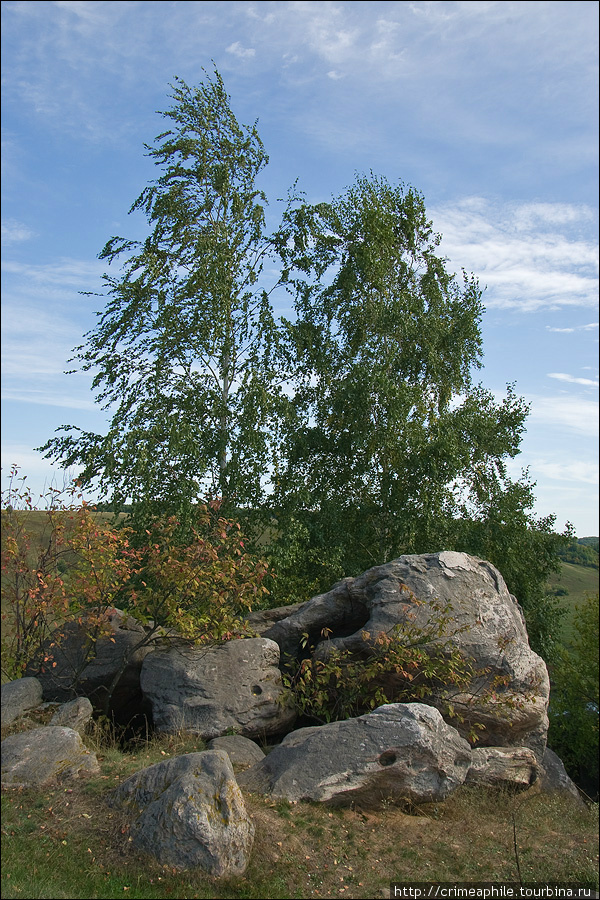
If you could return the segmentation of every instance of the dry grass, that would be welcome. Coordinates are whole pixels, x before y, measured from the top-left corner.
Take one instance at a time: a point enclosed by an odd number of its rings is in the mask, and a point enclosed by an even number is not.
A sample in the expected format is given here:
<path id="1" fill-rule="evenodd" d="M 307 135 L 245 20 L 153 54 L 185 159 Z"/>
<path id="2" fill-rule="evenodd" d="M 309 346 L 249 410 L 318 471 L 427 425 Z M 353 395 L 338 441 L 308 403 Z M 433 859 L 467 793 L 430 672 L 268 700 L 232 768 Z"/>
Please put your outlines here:
<path id="1" fill-rule="evenodd" d="M 597 807 L 581 811 L 570 797 L 542 795 L 531 790 L 522 795 L 460 788 L 446 802 L 410 808 L 386 804 L 376 812 L 356 808 L 332 809 L 317 803 L 291 803 L 245 794 L 246 805 L 256 829 L 252 859 L 244 877 L 215 879 L 197 870 L 179 874 L 132 850 L 124 814 L 107 806 L 106 799 L 113 786 L 137 770 L 172 755 L 202 749 L 202 743 L 179 735 L 142 743 L 133 752 L 122 753 L 113 745 L 99 749 L 102 770 L 99 775 L 40 790 L 8 789 L 3 792 L 2 865 L 2 897 L 167 898 L 296 898 L 329 897 L 370 898 L 389 896 L 390 882 L 447 881 L 483 881 L 518 882 L 519 874 L 513 843 L 513 822 L 516 826 L 519 865 L 523 882 L 549 881 L 598 885 L 598 840 Z"/>

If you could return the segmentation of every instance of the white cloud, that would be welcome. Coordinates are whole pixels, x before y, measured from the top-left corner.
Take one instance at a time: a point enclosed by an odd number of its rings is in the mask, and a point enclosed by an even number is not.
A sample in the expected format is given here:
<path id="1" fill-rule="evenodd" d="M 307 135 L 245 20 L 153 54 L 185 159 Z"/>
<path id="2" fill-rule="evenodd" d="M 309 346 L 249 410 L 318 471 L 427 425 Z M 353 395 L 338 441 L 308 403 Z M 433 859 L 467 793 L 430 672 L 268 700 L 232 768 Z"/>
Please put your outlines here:
<path id="1" fill-rule="evenodd" d="M 596 307 L 598 295 L 598 244 L 572 235 L 571 226 L 577 222 L 588 222 L 594 215 L 587 206 L 560 204 L 500 204 L 478 197 L 470 197 L 453 205 L 435 209 L 431 212 L 435 229 L 443 234 L 441 248 L 453 265 L 476 273 L 482 286 L 488 287 L 483 301 L 488 308 L 512 308 L 526 312 L 568 306 Z M 537 212 L 532 217 L 531 208 Z"/>
<path id="2" fill-rule="evenodd" d="M 562 333 L 573 333 L 579 331 L 589 331 L 593 330 L 598 329 L 599 323 L 591 323 L 584 325 L 569 327 L 562 328 L 556 327 L 546 326 L 546 329 L 551 332 Z"/>
<path id="3" fill-rule="evenodd" d="M 244 48 L 238 40 L 228 46 L 225 51 L 241 59 L 251 58 L 255 56 L 255 52 L 256 52 L 254 48 Z"/>
<path id="4" fill-rule="evenodd" d="M 599 406 L 597 401 L 563 395 L 546 397 L 538 395 L 528 395 L 526 399 L 531 403 L 531 409 L 529 421 L 553 427 L 557 432 L 566 431 L 590 437 L 597 437 L 599 429 L 598 422 Z"/>
<path id="5" fill-rule="evenodd" d="M 75 392 L 67 394 L 57 388 L 53 390 L 51 386 L 42 388 L 35 387 L 29 388 L 22 384 L 19 388 L 2 387 L 2 400 L 23 403 L 34 404 L 45 406 L 92 411 L 99 408 L 91 398 L 89 390 L 85 396 L 77 396 Z"/>
<path id="6" fill-rule="evenodd" d="M 548 373 L 547 377 L 574 384 L 598 387 L 599 385 L 598 380 L 595 380 L 577 377 L 564 373 Z"/>
<path id="7" fill-rule="evenodd" d="M 11 243 L 15 243 L 29 240 L 35 234 L 32 230 L 22 223 L 14 219 L 2 220 L 1 227 L 1 239 L 3 244 Z"/>
<path id="8" fill-rule="evenodd" d="M 556 481 L 578 482 L 596 485 L 599 483 L 599 473 L 598 466 L 589 462 L 576 460 L 557 462 L 548 461 L 541 459 L 532 461 L 531 468 L 535 471 L 536 477 L 540 476 Z"/>

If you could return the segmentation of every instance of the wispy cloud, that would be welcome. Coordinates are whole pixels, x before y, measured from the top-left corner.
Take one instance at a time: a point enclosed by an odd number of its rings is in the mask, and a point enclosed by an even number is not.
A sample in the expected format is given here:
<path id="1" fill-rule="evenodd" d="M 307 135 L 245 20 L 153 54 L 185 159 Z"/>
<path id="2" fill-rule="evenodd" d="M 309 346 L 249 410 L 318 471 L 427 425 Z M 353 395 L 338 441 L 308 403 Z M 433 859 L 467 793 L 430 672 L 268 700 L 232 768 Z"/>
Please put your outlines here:
<path id="1" fill-rule="evenodd" d="M 255 48 L 244 48 L 240 42 L 236 41 L 226 48 L 226 52 L 235 56 L 241 59 L 245 59 L 254 57 L 256 53 Z"/>
<path id="2" fill-rule="evenodd" d="M 482 285 L 488 288 L 483 300 L 488 308 L 510 308 L 526 312 L 566 306 L 596 306 L 598 295 L 598 244 L 573 236 L 570 231 L 573 224 L 594 218 L 589 207 L 563 204 L 499 204 L 483 198 L 465 198 L 459 203 L 432 210 L 433 226 L 443 234 L 442 249 L 452 263 L 477 274 Z"/>
<path id="3" fill-rule="evenodd" d="M 20 222 L 14 219 L 4 219 L 1 224 L 1 239 L 3 244 L 17 243 L 29 240 L 36 234 L 27 226 Z"/>
<path id="4" fill-rule="evenodd" d="M 548 461 L 543 459 L 537 459 L 531 463 L 537 474 L 549 479 L 558 481 L 577 482 L 595 485 L 599 484 L 599 473 L 598 466 L 586 461 L 576 460 L 557 462 Z"/>
<path id="5" fill-rule="evenodd" d="M 575 333 L 581 331 L 588 331 L 597 330 L 599 326 L 598 322 L 577 326 L 567 327 L 562 328 L 556 327 L 546 326 L 546 329 L 551 332 L 564 333 Z"/>
<path id="6" fill-rule="evenodd" d="M 599 387 L 599 381 L 590 379 L 573 376 L 565 373 L 548 373 L 547 377 L 573 384 L 577 384 L 585 386 Z"/>
<path id="7" fill-rule="evenodd" d="M 545 396 L 528 394 L 526 398 L 531 404 L 531 409 L 529 421 L 554 428 L 557 433 L 566 432 L 594 438 L 598 437 L 599 427 L 598 423 L 599 409 L 598 401 L 577 397 L 563 395 L 553 396 Z"/>

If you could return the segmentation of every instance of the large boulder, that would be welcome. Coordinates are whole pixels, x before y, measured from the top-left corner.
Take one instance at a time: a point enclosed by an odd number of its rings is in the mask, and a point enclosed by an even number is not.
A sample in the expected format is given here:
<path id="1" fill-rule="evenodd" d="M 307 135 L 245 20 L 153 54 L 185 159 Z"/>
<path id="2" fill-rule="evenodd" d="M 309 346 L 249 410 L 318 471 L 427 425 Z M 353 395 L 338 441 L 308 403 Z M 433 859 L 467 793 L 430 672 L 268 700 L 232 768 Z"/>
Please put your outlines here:
<path id="1" fill-rule="evenodd" d="M 279 668 L 279 646 L 273 641 L 261 637 L 230 641 L 216 648 L 206 649 L 181 645 L 153 651 L 145 658 L 141 674 L 141 685 L 145 696 L 151 703 L 154 726 L 157 731 L 171 733 L 182 730 L 210 739 L 233 731 L 251 739 L 288 731 L 295 718 L 294 710 L 282 702 L 283 685 Z"/>
<path id="2" fill-rule="evenodd" d="M 81 734 L 84 733 L 88 724 L 92 720 L 93 712 L 93 708 L 91 703 L 87 697 L 78 697 L 59 706 L 55 712 L 49 724 L 52 726 L 62 726 L 70 728 Z"/>
<path id="3" fill-rule="evenodd" d="M 221 750 L 227 753 L 233 766 L 243 768 L 251 767 L 265 758 L 265 754 L 258 745 L 253 741 L 240 735 L 225 735 L 225 736 L 214 738 L 209 741 L 207 745 L 207 750 Z"/>
<path id="4" fill-rule="evenodd" d="M 564 765 L 561 759 L 551 748 L 547 747 L 543 757 L 541 773 L 539 784 L 542 791 L 548 793 L 565 793 L 571 795 L 580 808 L 586 808 L 586 805 L 576 785 L 567 773 Z"/>
<path id="5" fill-rule="evenodd" d="M 216 876 L 240 875 L 246 870 L 254 838 L 254 827 L 247 814 L 241 792 L 236 782 L 230 760 L 225 752 L 216 750 L 184 755 L 155 765 L 134 774 L 115 790 L 110 799 L 111 805 L 125 808 L 130 817 L 130 835 L 136 848 L 152 855 L 162 864 L 181 870 L 199 867 Z"/>
<path id="6" fill-rule="evenodd" d="M 485 726 L 479 741 L 486 746 L 524 746 L 532 748 L 539 762 L 545 749 L 548 721 L 549 680 L 545 662 L 530 649 L 523 614 L 517 601 L 509 592 L 499 571 L 489 563 L 463 553 L 446 551 L 435 554 L 408 555 L 369 570 L 355 578 L 347 578 L 337 584 L 327 593 L 313 598 L 288 617 L 272 625 L 262 635 L 277 641 L 283 654 L 302 656 L 303 636 L 307 632 L 310 642 L 317 643 L 316 654 L 323 657 L 336 648 L 364 656 L 373 652 L 373 643 L 379 633 L 392 633 L 395 626 L 409 625 L 425 628 L 437 608 L 451 608 L 451 617 L 440 640 L 448 639 L 485 674 L 474 679 L 468 690 L 452 697 L 453 708 L 465 718 L 459 729 L 466 735 L 476 722 Z M 447 698 L 442 691 L 427 701 L 445 711 Z M 386 686 L 390 700 L 394 694 L 394 674 Z M 323 629 L 328 629 L 330 640 L 322 641 Z M 485 690 L 495 683 L 494 692 Z"/>
<path id="7" fill-rule="evenodd" d="M 46 726 L 37 728 L 7 737 L 1 744 L 1 756 L 2 784 L 14 786 L 35 786 L 44 785 L 56 779 L 61 780 L 86 773 L 90 774 L 98 772 L 100 768 L 95 754 L 86 748 L 79 734 L 70 728 L 54 726 Z"/>
<path id="8" fill-rule="evenodd" d="M 470 746 L 455 729 L 446 724 L 437 710 L 424 704 L 388 704 L 360 717 L 313 727 L 301 728 L 291 733 L 258 764 L 237 776 L 239 784 L 248 790 L 294 801 L 309 800 L 341 805 L 355 802 L 368 807 L 386 798 L 418 802 L 443 800 L 464 781 L 472 761 Z"/>
<path id="9" fill-rule="evenodd" d="M 45 700 L 65 702 L 79 696 L 86 696 L 97 710 L 110 713 L 114 720 L 126 726 L 143 711 L 143 700 L 140 687 L 140 672 L 143 659 L 152 648 L 148 646 L 138 646 L 146 634 L 144 627 L 124 611 L 114 608 L 108 613 L 106 633 L 100 635 L 95 644 L 90 644 L 85 620 L 69 622 L 56 633 L 46 647 L 42 658 L 33 662 L 28 669 L 28 674 L 35 675 L 41 683 Z M 117 683 L 114 687 L 113 681 L 123 667 Z M 108 693 L 113 690 L 107 707 Z"/>
<path id="10" fill-rule="evenodd" d="M 536 782 L 541 771 L 534 753 L 531 749 L 523 747 L 496 747 L 483 747 L 472 749 L 472 764 L 467 774 L 466 783 L 481 786 L 494 788 L 498 787 L 520 789 L 528 788 Z"/>
<path id="11" fill-rule="evenodd" d="M 34 677 L 25 677 L 3 684 L 1 688 L 1 727 L 6 727 L 30 709 L 38 707 L 42 703 L 43 693 L 40 681 Z"/>

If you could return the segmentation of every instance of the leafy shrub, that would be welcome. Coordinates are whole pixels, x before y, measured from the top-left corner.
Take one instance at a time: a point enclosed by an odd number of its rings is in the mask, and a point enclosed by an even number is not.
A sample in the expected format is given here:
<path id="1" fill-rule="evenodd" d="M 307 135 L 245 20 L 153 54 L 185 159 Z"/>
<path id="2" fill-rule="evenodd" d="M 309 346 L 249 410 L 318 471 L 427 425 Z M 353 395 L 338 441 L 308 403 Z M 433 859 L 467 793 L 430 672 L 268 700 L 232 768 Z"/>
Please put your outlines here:
<path id="1" fill-rule="evenodd" d="M 29 490 L 14 468 L 9 488 L 3 494 L 2 581 L 2 616 L 3 622 L 2 673 L 9 679 L 20 677 L 34 658 L 45 666 L 52 666 L 62 630 L 68 623 L 77 622 L 85 627 L 87 636 L 87 659 L 93 657 L 98 637 L 108 633 L 110 616 L 118 606 L 142 623 L 146 629 L 122 663 L 122 671 L 133 653 L 174 629 L 178 635 L 200 645 L 213 645 L 243 633 L 242 615 L 263 600 L 267 564 L 247 553 L 239 524 L 220 515 L 218 502 L 196 506 L 188 543 L 177 540 L 179 522 L 175 517 L 151 519 L 140 538 L 130 527 L 104 519 L 73 489 L 66 492 L 52 490 L 43 497 L 47 508 L 36 510 Z"/>
<path id="2" fill-rule="evenodd" d="M 461 653 L 452 638 L 468 629 L 469 625 L 455 626 L 451 605 L 430 602 L 428 622 L 422 627 L 411 621 L 396 626 L 389 632 L 373 636 L 362 632 L 369 652 L 362 656 L 332 646 L 292 666 L 284 678 L 287 697 L 291 698 L 299 713 L 319 722 L 328 722 L 358 716 L 386 703 L 426 701 L 434 695 L 447 716 L 462 724 L 465 720 L 465 693 L 473 699 L 473 683 L 485 685 L 477 693 L 477 703 L 493 701 L 498 708 L 515 706 L 519 701 L 509 692 L 503 692 L 509 680 L 504 676 L 491 676 L 488 668 L 479 668 Z M 468 738 L 475 743 L 484 725 L 470 721 Z M 304 635 L 304 647 L 308 646 L 308 635 Z M 460 701 L 452 702 L 460 694 Z M 424 603 L 415 599 L 417 606 Z"/>

